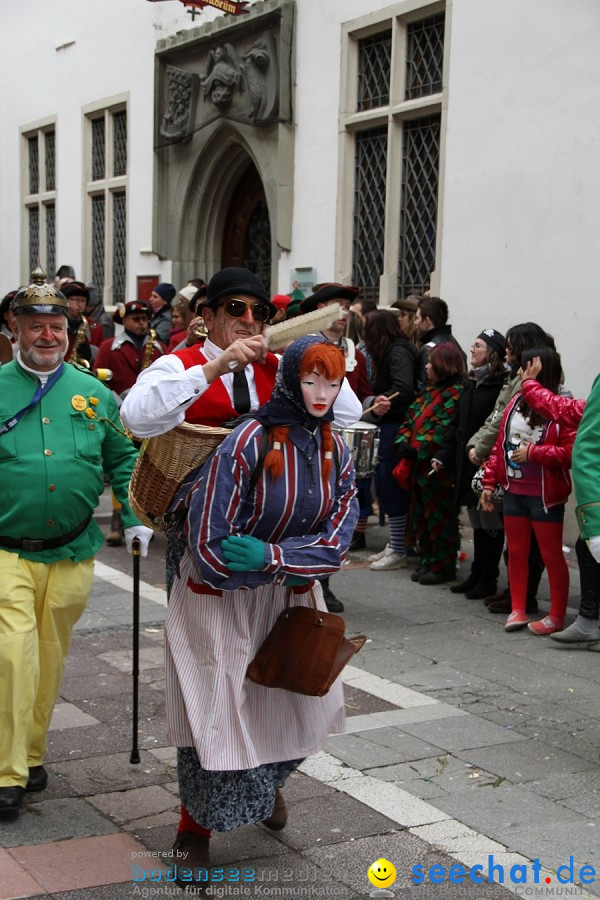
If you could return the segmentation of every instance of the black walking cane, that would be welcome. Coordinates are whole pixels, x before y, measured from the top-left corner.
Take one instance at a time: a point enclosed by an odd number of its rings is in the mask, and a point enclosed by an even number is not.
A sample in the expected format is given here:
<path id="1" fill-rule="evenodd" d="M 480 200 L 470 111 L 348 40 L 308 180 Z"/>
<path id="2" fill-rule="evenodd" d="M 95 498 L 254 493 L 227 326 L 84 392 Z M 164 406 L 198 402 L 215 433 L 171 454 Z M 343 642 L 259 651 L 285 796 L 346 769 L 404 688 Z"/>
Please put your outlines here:
<path id="1" fill-rule="evenodd" d="M 138 537 L 134 537 L 132 541 L 133 571 L 133 657 L 132 664 L 133 686 L 133 720 L 132 747 L 130 759 L 130 764 L 140 764 L 140 759 L 138 744 L 138 695 L 139 673 L 139 631 L 140 597 L 139 589 L 140 581 L 140 541 Z"/>

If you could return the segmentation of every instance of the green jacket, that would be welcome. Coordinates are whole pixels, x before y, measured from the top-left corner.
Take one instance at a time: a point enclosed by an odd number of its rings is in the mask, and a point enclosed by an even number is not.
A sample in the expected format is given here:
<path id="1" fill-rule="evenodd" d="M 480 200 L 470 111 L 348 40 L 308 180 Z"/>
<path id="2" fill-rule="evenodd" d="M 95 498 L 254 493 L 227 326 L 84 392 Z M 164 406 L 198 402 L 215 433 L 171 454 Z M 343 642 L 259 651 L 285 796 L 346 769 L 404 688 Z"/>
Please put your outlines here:
<path id="1" fill-rule="evenodd" d="M 574 443 L 572 457 L 572 476 L 577 504 L 576 511 L 581 538 L 587 540 L 600 534 L 600 376 L 597 376 L 592 387 Z"/>
<path id="2" fill-rule="evenodd" d="M 494 408 L 478 431 L 467 441 L 466 450 L 467 456 L 470 449 L 474 448 L 478 458 L 485 461 L 489 456 L 498 436 L 504 410 L 514 395 L 521 387 L 521 381 L 520 376 L 513 376 L 499 392 Z"/>
<path id="3" fill-rule="evenodd" d="M 131 441 L 112 427 L 104 418 L 123 428 L 113 393 L 92 375 L 67 363 L 60 377 L 36 406 L 29 410 L 13 429 L 0 436 L 0 536 L 15 538 L 48 539 L 70 533 L 92 514 L 104 489 L 103 470 L 107 473 L 116 497 L 123 504 L 122 517 L 124 527 L 140 524 L 129 507 L 127 491 L 137 452 Z M 35 377 L 14 361 L 0 367 L 0 423 L 4 423 L 31 401 L 38 383 Z M 92 517 L 83 533 L 65 546 L 39 552 L 4 547 L 29 560 L 48 563 L 70 558 L 77 562 L 93 556 L 104 542 L 102 532 Z"/>

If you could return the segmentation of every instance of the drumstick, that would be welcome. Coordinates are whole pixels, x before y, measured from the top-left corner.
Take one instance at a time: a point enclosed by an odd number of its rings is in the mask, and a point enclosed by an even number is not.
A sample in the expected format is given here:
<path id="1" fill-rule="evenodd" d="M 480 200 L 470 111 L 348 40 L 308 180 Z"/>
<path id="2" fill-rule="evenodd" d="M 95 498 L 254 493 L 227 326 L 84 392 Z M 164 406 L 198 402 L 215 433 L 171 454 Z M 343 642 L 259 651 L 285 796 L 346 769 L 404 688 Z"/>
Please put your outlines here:
<path id="1" fill-rule="evenodd" d="M 363 410 L 363 415 L 372 412 L 377 404 L 374 404 L 367 408 L 368 409 Z M 399 394 L 400 392 L 398 391 L 396 392 L 395 392 L 390 395 L 386 395 L 387 399 L 392 400 L 396 398 Z"/>

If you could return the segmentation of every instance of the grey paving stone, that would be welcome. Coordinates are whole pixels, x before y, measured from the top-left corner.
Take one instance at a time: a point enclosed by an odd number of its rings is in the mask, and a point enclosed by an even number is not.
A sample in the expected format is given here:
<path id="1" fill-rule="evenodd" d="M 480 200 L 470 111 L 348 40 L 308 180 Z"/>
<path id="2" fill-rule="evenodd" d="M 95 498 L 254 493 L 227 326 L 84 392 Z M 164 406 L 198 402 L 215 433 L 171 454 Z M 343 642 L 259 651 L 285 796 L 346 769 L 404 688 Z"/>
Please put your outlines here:
<path id="1" fill-rule="evenodd" d="M 527 784 L 528 789 L 533 790 L 550 799 L 560 800 L 585 794 L 597 796 L 600 808 L 600 768 L 575 773 L 557 773 L 550 777 L 541 780 L 537 779 Z"/>
<path id="2" fill-rule="evenodd" d="M 88 797 L 88 801 L 113 821 L 120 825 L 175 809 L 179 810 L 179 802 L 172 794 L 156 784 L 143 787 L 118 791 L 111 791 Z"/>
<path id="3" fill-rule="evenodd" d="M 396 681 L 403 681 L 406 675 L 416 670 L 420 670 L 434 664 L 429 659 L 409 652 L 400 647 L 380 645 L 373 643 L 361 651 L 363 668 L 367 668 L 371 673 Z"/>
<path id="4" fill-rule="evenodd" d="M 90 836 L 117 833 L 119 829 L 83 798 L 66 798 L 45 800 L 33 803 L 26 800 L 19 816 L 14 822 L 5 823 L 0 830 L 0 846 L 8 848 Z"/>
<path id="5" fill-rule="evenodd" d="M 401 730 L 450 751 L 466 749 L 526 740 L 523 736 L 509 729 L 500 726 L 474 715 L 454 718 L 449 718 L 426 722 L 409 723 L 400 726 Z"/>
<path id="6" fill-rule="evenodd" d="M 403 672 L 402 683 L 412 689 L 428 693 L 433 690 L 451 686 L 454 690 L 458 687 L 474 690 L 487 686 L 487 682 L 483 679 L 471 675 L 451 666 L 441 665 L 432 665 L 428 667 Z"/>
<path id="7" fill-rule="evenodd" d="M 96 726 L 74 729 L 66 729 L 59 731 L 49 731 L 48 736 L 48 748 L 46 758 L 47 762 L 82 758 L 92 756 L 110 755 L 115 752 L 125 751 L 131 744 L 131 730 L 128 735 L 113 728 L 108 728 L 104 723 Z"/>
<path id="8" fill-rule="evenodd" d="M 75 701 L 93 696 L 110 696 L 123 693 L 131 689 L 131 677 L 124 674 L 114 673 L 114 669 L 89 676 L 72 676 L 63 678 L 59 695 L 67 701 Z M 110 669 L 106 665 L 104 669 Z"/>
<path id="9" fill-rule="evenodd" d="M 518 783 L 548 777 L 555 773 L 583 771 L 597 768 L 588 761 L 541 742 L 530 740 L 526 742 L 507 743 L 488 747 L 455 752 L 457 756 L 501 776 L 514 783 Z"/>
<path id="10" fill-rule="evenodd" d="M 354 716 L 381 711 L 398 709 L 394 704 L 369 694 L 364 691 L 346 684 L 344 686 L 344 698 L 346 713 L 347 716 Z"/>
<path id="11" fill-rule="evenodd" d="M 598 874 L 600 870 L 598 859 L 598 827 L 595 823 L 589 824 L 581 816 L 579 823 L 570 821 L 574 814 L 569 810 L 565 810 L 565 818 L 554 816 L 539 823 L 535 830 L 525 829 L 502 836 L 502 842 L 508 844 L 511 849 L 531 859 L 539 857 L 541 864 L 555 872 L 559 866 L 569 864 L 570 856 L 574 857 L 574 870 L 578 872 L 583 865 L 592 865 Z"/>
<path id="12" fill-rule="evenodd" d="M 151 754 L 142 750 L 140 756 L 141 764 L 131 765 L 129 753 L 109 754 L 79 759 L 63 760 L 48 764 L 49 780 L 47 791 L 37 797 L 93 796 L 103 792 L 120 791 L 127 791 L 133 788 L 166 783 L 173 779 L 173 770 L 159 761 Z"/>
<path id="13" fill-rule="evenodd" d="M 52 893 L 52 900 L 131 900 L 133 887 L 132 882 L 123 882 L 125 883 L 112 884 L 66 892 Z"/>
<path id="14" fill-rule="evenodd" d="M 211 853 L 213 864 L 219 866 L 240 864 L 242 861 L 255 858 L 264 858 L 289 853 L 289 847 L 265 828 L 255 825 L 250 825 L 228 832 L 215 833 L 211 839 Z M 177 829 L 172 825 L 137 829 L 131 834 L 150 850 L 168 852 L 173 846 Z"/>
<path id="15" fill-rule="evenodd" d="M 498 776 L 456 758 L 449 754 L 443 754 L 438 756 L 417 760 L 402 764 L 369 770 L 369 775 L 387 781 L 391 781 L 413 794 L 425 799 L 435 798 L 445 794 L 471 790 L 475 786 L 491 785 L 498 781 Z"/>
<path id="16" fill-rule="evenodd" d="M 326 751 L 356 769 L 363 770 L 421 758 L 433 756 L 443 753 L 442 749 L 410 736 L 396 732 L 392 729 L 377 729 L 359 734 L 354 734 L 330 737 L 325 746 Z M 382 743 L 381 736 L 376 736 L 383 731 L 389 734 L 388 743 Z"/>
<path id="17" fill-rule="evenodd" d="M 344 884 L 357 891 L 362 898 L 367 898 L 373 889 L 366 873 L 370 865 L 381 857 L 393 863 L 397 873 L 396 879 L 390 888 L 395 896 L 407 895 L 434 898 L 447 891 L 458 900 L 464 897 L 483 897 L 487 900 L 506 900 L 510 895 L 508 891 L 500 886 L 485 885 L 483 894 L 481 885 L 442 885 L 424 884 L 419 887 L 414 884 L 413 866 L 422 865 L 427 873 L 432 865 L 442 865 L 447 873 L 456 860 L 441 851 L 437 851 L 416 836 L 404 831 L 397 831 L 356 840 L 352 844 L 332 845 L 325 848 L 316 847 L 306 852 L 306 856 L 314 861 L 324 870 L 330 873 L 334 882 Z M 479 889 L 477 894 L 471 887 Z"/>

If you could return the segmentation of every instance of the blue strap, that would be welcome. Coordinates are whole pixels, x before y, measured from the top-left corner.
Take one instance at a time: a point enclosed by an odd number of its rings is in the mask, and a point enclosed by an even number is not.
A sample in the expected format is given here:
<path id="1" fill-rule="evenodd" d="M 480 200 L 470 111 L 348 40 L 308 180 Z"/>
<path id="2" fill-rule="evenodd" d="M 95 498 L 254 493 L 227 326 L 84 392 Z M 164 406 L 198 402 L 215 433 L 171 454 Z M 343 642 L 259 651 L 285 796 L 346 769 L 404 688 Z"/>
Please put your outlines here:
<path id="1" fill-rule="evenodd" d="M 0 435 L 7 433 L 15 427 L 28 411 L 37 405 L 40 401 L 43 395 L 48 393 L 62 374 L 65 367 L 63 362 L 59 367 L 50 377 L 44 386 L 39 382 L 37 387 L 30 403 L 19 411 L 13 416 L 0 425 Z"/>

